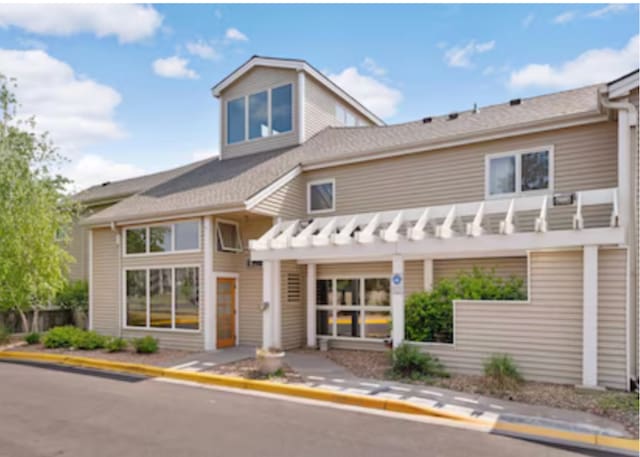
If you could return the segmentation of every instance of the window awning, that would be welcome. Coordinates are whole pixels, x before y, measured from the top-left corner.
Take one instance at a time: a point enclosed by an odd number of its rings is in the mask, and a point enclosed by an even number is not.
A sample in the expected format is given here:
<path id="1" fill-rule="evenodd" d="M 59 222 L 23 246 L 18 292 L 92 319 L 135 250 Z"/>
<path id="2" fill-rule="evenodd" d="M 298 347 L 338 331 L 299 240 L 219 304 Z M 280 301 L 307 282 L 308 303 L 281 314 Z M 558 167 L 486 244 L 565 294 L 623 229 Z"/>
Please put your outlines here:
<path id="1" fill-rule="evenodd" d="M 516 251 L 624 243 L 624 230 L 618 226 L 617 187 L 579 192 L 554 197 L 547 195 L 530 196 L 507 199 L 499 199 L 341 216 L 333 216 L 278 222 L 260 238 L 249 242 L 252 260 L 283 260 L 292 259 L 306 261 L 340 259 L 347 257 L 355 259 L 377 258 L 400 254 L 408 258 L 423 258 L 452 255 L 480 255 L 501 252 Z M 610 214 L 606 223 L 585 228 L 585 208 L 606 205 Z M 570 227 L 570 229 L 551 230 L 552 226 Z M 530 219 L 533 212 L 533 221 L 529 224 L 517 222 Z M 553 225 L 550 217 L 553 211 Z"/>

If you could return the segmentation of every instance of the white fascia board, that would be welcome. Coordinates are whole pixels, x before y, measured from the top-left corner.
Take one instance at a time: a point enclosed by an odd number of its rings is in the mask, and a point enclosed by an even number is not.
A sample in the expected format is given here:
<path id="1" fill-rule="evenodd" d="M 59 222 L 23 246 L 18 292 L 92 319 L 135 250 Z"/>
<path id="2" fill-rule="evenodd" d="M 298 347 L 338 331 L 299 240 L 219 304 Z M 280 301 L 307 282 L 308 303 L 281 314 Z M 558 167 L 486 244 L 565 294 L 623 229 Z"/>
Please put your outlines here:
<path id="1" fill-rule="evenodd" d="M 636 71 L 624 78 L 608 86 L 608 94 L 610 98 L 615 98 L 625 96 L 629 94 L 632 90 L 637 89 L 640 85 L 640 73 Z"/>
<path id="2" fill-rule="evenodd" d="M 316 261 L 345 258 L 352 260 L 356 258 L 363 259 L 374 257 L 385 257 L 397 254 L 405 256 L 421 256 L 434 258 L 458 254 L 468 257 L 481 256 L 496 251 L 501 252 L 548 249 L 570 248 L 588 245 L 617 245 L 625 243 L 625 230 L 619 227 L 597 228 L 578 231 L 572 230 L 563 230 L 540 233 L 515 233 L 507 235 L 486 235 L 478 237 L 458 237 L 446 239 L 428 238 L 419 241 L 401 240 L 397 242 L 389 243 L 378 240 L 368 244 L 353 243 L 345 246 L 328 245 L 321 247 L 251 250 L 251 259 L 255 261 L 266 260 L 297 260 Z"/>
<path id="3" fill-rule="evenodd" d="M 489 141 L 566 128 L 608 121 L 608 116 L 598 112 L 577 115 L 573 115 L 561 118 L 547 119 L 541 122 L 537 122 L 526 125 L 503 127 L 482 132 L 465 137 L 460 135 L 451 136 L 448 142 L 446 138 L 440 142 L 432 144 L 414 144 L 403 147 L 388 147 L 367 155 L 360 155 L 344 159 L 326 160 L 320 160 L 303 165 L 303 171 L 309 171 L 382 159 L 455 147 Z"/>
<path id="4" fill-rule="evenodd" d="M 263 189 L 244 201 L 247 210 L 251 210 L 282 187 L 301 174 L 302 169 L 299 165 L 286 174 L 282 176 Z"/>

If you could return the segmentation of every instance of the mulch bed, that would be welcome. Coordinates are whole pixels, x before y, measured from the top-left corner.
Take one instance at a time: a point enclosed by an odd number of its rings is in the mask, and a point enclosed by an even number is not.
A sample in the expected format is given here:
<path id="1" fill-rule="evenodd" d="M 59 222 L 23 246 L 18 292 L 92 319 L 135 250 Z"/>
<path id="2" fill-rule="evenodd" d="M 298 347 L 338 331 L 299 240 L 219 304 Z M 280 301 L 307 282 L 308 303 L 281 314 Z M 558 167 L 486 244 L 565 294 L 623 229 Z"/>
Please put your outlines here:
<path id="1" fill-rule="evenodd" d="M 494 388 L 481 376 L 451 375 L 451 378 L 439 378 L 420 381 L 402 380 L 402 382 L 427 384 L 455 391 L 481 395 L 535 405 L 552 406 L 558 408 L 582 411 L 601 416 L 623 424 L 634 437 L 638 437 L 639 423 L 637 394 L 614 391 L 601 392 L 580 390 L 571 386 L 537 382 L 525 382 L 518 389 L 511 391 L 499 391 Z M 358 377 L 390 380 L 388 373 L 391 367 L 388 352 L 344 350 L 331 350 L 326 352 L 314 351 L 343 366 Z"/>
<path id="2" fill-rule="evenodd" d="M 129 347 L 125 351 L 110 353 L 102 349 L 94 350 L 86 350 L 66 349 L 62 348 L 58 349 L 52 349 L 46 348 L 41 344 L 35 344 L 18 347 L 10 350 L 15 351 L 40 352 L 54 354 L 80 356 L 122 362 L 146 364 L 158 366 L 168 366 L 188 356 L 190 352 L 186 351 L 166 349 L 159 349 L 156 353 L 146 354 L 137 354 L 134 349 Z"/>
<path id="3" fill-rule="evenodd" d="M 249 358 L 235 362 L 214 366 L 206 372 L 224 375 L 240 377 L 247 379 L 268 380 L 273 382 L 286 383 L 304 383 L 303 377 L 291 369 L 288 365 L 284 364 L 281 372 L 270 375 L 265 375 L 259 372 L 258 368 L 258 364 L 255 358 Z"/>

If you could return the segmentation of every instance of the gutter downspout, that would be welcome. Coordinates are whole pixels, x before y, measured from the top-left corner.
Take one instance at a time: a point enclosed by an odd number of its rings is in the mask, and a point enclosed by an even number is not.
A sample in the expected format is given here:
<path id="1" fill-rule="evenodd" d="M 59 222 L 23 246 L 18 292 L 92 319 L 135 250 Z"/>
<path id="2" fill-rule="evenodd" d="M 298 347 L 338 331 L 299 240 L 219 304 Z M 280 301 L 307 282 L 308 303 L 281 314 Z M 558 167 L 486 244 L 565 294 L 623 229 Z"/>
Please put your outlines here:
<path id="1" fill-rule="evenodd" d="M 627 248 L 626 263 L 627 272 L 626 285 L 626 321 L 625 325 L 626 337 L 626 375 L 627 391 L 631 388 L 630 384 L 632 380 L 631 365 L 631 348 L 634 347 L 631 325 L 634 321 L 631 300 L 631 284 L 632 280 L 631 269 L 631 258 L 633 254 L 637 255 L 638 246 L 633 247 L 636 242 L 633 231 L 631 216 L 634 212 L 632 205 L 632 185 L 631 181 L 632 171 L 631 148 L 631 127 L 638 125 L 637 111 L 634 105 L 627 100 L 612 102 L 607 99 L 606 89 L 600 91 L 599 101 L 603 107 L 618 111 L 618 192 L 619 224 L 625 229 L 625 243 Z M 637 224 L 637 219 L 632 223 Z"/>

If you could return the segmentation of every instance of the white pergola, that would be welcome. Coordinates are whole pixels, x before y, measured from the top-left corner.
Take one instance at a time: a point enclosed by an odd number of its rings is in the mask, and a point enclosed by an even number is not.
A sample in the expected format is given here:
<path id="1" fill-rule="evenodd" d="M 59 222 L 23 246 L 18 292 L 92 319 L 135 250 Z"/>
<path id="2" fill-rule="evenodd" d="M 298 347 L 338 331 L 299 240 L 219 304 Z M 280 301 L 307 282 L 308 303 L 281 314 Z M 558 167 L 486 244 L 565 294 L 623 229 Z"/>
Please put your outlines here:
<path id="1" fill-rule="evenodd" d="M 316 263 L 391 260 L 393 276 L 404 277 L 404 260 L 425 259 L 425 285 L 429 284 L 433 276 L 432 263 L 433 258 L 491 257 L 544 249 L 584 248 L 584 296 L 583 333 L 584 353 L 583 384 L 597 385 L 597 266 L 598 245 L 616 245 L 625 243 L 625 229 L 619 225 L 618 188 L 606 188 L 559 196 L 556 206 L 563 204 L 573 209 L 566 230 L 551 230 L 549 214 L 554 204 L 553 197 L 546 195 L 501 199 L 350 215 L 321 217 L 305 220 L 279 221 L 260 238 L 249 242 L 252 261 L 263 261 L 263 347 L 281 346 L 280 260 L 294 260 L 307 265 L 307 341 L 310 346 L 316 345 L 315 298 Z M 392 287 L 392 338 L 395 344 L 404 340 L 404 296 L 402 287 Z M 585 228 L 583 209 L 597 205 L 610 205 L 611 211 L 609 223 L 599 227 Z M 518 226 L 518 214 L 536 213 L 533 224 Z M 497 218 L 498 224 L 488 222 Z"/>

